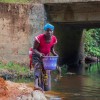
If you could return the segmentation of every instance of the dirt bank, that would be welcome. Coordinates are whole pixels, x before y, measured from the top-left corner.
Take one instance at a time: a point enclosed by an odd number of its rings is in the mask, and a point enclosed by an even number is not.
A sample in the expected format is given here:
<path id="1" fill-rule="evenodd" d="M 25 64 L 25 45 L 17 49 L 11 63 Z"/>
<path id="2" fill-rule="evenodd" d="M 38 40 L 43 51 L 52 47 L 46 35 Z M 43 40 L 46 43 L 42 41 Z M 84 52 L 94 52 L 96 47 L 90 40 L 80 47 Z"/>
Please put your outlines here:
<path id="1" fill-rule="evenodd" d="M 38 90 L 34 90 L 34 85 L 33 84 L 19 83 L 15 83 L 10 81 L 6 81 L 2 78 L 0 78 L 0 100 L 50 100 L 51 97 L 57 97 L 55 96 L 59 94 L 51 92 L 50 91 L 46 93 L 45 91 L 44 93 Z"/>
<path id="2" fill-rule="evenodd" d="M 29 86 L 26 85 L 28 84 L 22 83 L 15 83 L 10 81 L 6 81 L 2 78 L 0 78 L 0 100 L 16 100 L 18 96 L 24 95 L 28 95 L 30 93 L 35 89 Z"/>

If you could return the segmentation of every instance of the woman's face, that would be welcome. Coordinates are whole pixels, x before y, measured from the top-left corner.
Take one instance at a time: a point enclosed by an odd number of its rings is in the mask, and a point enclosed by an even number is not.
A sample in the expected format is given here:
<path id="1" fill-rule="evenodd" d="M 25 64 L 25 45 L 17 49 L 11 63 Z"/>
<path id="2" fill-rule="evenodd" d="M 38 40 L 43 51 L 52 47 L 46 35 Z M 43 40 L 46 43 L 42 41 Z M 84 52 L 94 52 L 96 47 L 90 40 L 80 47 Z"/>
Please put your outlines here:
<path id="1" fill-rule="evenodd" d="M 53 31 L 51 29 L 47 29 L 45 32 L 45 36 L 50 37 L 53 35 Z"/>

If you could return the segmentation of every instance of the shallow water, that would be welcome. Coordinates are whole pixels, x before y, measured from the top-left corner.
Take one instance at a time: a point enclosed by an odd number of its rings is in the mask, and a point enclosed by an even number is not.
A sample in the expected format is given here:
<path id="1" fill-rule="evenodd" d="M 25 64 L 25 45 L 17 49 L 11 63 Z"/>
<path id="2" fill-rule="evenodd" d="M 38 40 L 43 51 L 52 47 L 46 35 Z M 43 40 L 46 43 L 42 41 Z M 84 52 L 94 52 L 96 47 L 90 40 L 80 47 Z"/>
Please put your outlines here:
<path id="1" fill-rule="evenodd" d="M 82 75 L 68 74 L 67 73 L 65 77 L 64 75 L 61 79 L 55 81 L 55 79 L 52 79 L 52 91 L 57 95 L 63 99 L 61 100 L 100 100 L 100 63 L 96 64 L 98 63 L 94 64 L 88 65 L 85 65 L 87 68 Z"/>

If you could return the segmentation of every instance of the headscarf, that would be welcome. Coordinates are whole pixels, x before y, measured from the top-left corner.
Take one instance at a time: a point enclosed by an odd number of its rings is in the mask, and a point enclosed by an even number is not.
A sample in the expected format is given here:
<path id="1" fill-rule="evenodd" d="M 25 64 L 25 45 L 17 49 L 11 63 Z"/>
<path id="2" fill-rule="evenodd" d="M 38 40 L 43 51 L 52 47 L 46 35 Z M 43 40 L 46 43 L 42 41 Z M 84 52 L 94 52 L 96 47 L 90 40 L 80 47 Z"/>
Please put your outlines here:
<path id="1" fill-rule="evenodd" d="M 54 30 L 54 26 L 51 24 L 47 23 L 44 27 L 45 32 L 47 29 L 51 29 L 53 31 Z"/>

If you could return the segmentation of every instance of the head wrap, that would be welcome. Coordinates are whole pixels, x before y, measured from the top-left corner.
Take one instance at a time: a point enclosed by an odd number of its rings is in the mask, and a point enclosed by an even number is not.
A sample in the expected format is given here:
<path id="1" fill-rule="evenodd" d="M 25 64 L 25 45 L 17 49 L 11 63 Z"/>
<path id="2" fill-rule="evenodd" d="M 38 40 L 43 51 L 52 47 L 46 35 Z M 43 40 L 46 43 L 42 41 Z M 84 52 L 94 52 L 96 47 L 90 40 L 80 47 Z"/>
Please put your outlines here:
<path id="1" fill-rule="evenodd" d="M 44 26 L 44 30 L 46 31 L 47 29 L 51 29 L 53 31 L 54 30 L 54 26 L 48 23 Z"/>

